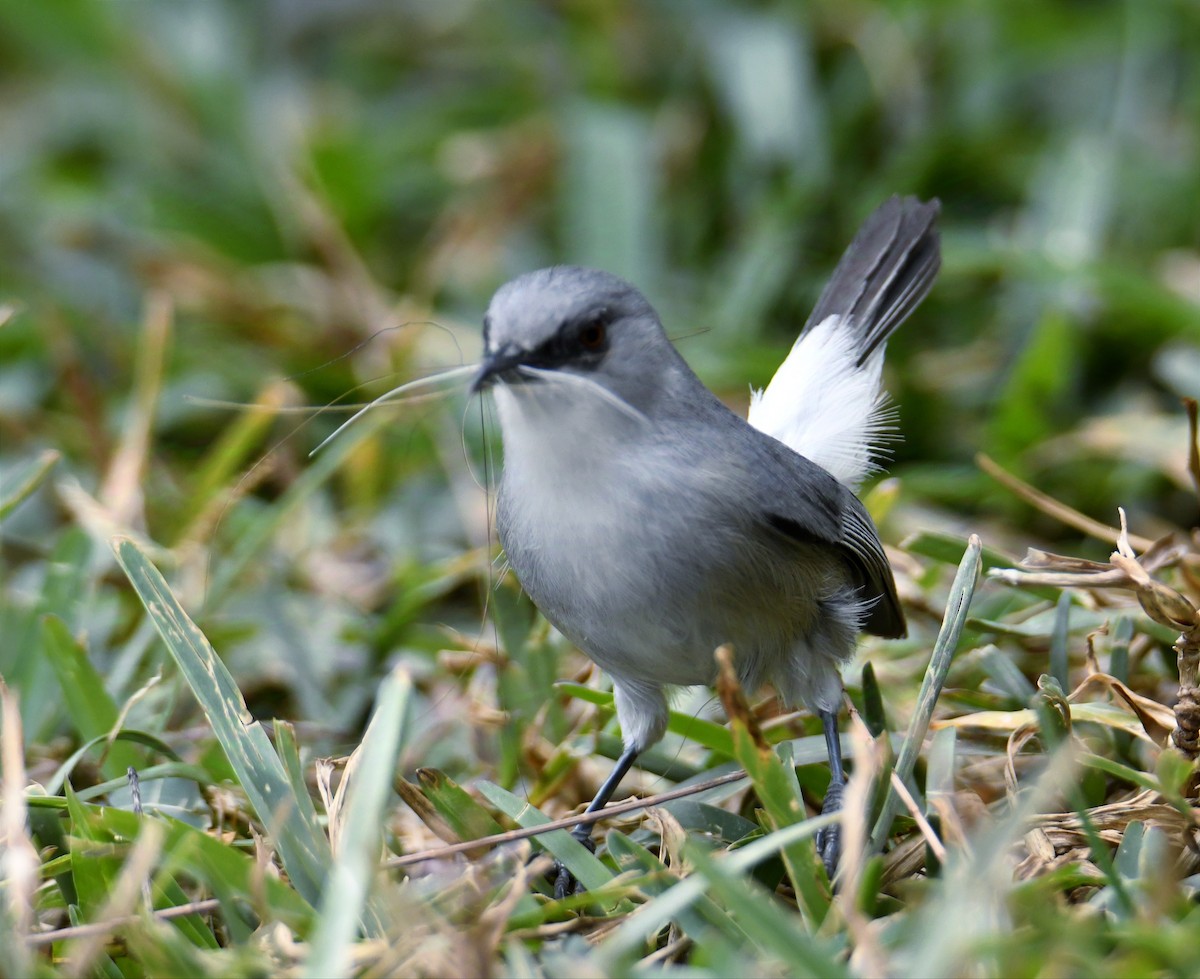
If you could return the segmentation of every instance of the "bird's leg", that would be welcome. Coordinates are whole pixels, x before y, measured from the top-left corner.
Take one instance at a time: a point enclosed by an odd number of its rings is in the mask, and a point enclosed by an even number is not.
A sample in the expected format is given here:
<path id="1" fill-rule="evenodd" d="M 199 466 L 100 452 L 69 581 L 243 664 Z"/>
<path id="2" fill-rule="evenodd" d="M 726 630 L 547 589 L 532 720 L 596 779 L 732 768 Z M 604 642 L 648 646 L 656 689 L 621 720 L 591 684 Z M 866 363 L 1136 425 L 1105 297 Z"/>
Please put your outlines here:
<path id="1" fill-rule="evenodd" d="M 845 786 L 845 781 L 836 711 L 818 711 L 822 724 L 827 746 L 831 775 L 831 779 L 822 808 L 823 815 L 841 811 Z M 837 823 L 819 830 L 816 839 L 817 851 L 831 880 L 835 875 L 841 852 L 841 827 Z"/>
<path id="2" fill-rule="evenodd" d="M 640 751 L 633 748 L 626 748 L 618 760 L 612 772 L 606 779 L 585 811 L 585 815 L 592 813 L 606 806 L 624 776 L 632 766 Z M 582 889 L 565 865 L 556 860 L 555 869 L 554 893 L 556 899 L 561 899 L 572 893 Z M 579 824 L 571 832 L 572 836 L 591 851 L 595 851 L 595 843 L 591 837 L 592 824 Z"/>

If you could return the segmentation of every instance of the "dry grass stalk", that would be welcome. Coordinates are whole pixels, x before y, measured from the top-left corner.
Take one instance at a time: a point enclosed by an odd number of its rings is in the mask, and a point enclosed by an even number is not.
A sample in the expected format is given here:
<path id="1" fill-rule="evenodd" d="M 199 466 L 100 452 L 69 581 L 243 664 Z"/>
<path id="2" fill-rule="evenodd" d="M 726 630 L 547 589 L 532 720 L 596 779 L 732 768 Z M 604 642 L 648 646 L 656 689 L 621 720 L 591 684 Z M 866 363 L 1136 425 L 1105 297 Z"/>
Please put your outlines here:
<path id="1" fill-rule="evenodd" d="M 1200 754 L 1200 614 L 1193 600 L 1153 577 L 1152 572 L 1198 557 L 1193 543 L 1171 535 L 1151 544 L 1139 559 L 1132 547 L 1124 510 L 1119 508 L 1121 528 L 1116 541 L 1116 548 L 1106 565 L 1032 550 L 1022 565 L 1025 570 L 999 569 L 991 572 L 993 577 L 1013 585 L 1044 585 L 1087 589 L 1108 588 L 1132 592 L 1147 615 L 1158 624 L 1179 632 L 1174 648 L 1177 654 L 1179 671 L 1179 695 L 1174 710 L 1174 728 L 1171 735 L 1174 745 L 1192 760 Z"/>

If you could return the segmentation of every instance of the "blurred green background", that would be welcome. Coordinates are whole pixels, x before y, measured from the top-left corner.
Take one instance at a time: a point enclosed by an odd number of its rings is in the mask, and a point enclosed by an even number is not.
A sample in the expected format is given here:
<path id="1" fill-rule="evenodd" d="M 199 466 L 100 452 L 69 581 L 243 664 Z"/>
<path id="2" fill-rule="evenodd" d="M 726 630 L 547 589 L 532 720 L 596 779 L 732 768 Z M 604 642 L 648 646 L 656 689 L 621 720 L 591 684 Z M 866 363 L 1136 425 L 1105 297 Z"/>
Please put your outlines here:
<path id="1" fill-rule="evenodd" d="M 492 588 L 485 483 L 495 463 L 477 404 L 385 408 L 313 461 L 306 454 L 344 415 L 266 415 L 209 401 L 314 406 L 370 398 L 401 382 L 476 357 L 479 320 L 492 290 L 512 275 L 558 261 L 601 266 L 630 278 L 650 297 L 700 375 L 737 405 L 770 377 L 859 221 L 892 192 L 942 199 L 945 266 L 932 296 L 889 346 L 888 385 L 900 407 L 896 500 L 883 525 L 890 545 L 917 529 L 973 530 L 1017 553 L 1037 542 L 1100 557 L 1106 549 L 1025 508 L 973 466 L 979 450 L 1089 515 L 1111 523 L 1122 504 L 1142 534 L 1195 523 L 1179 395 L 1200 396 L 1200 15 L 1194 2 L 643 2 L 222 2 L 2 3 L 0 13 L 0 468 L 9 491 L 47 448 L 62 453 L 48 480 L 3 524 L 0 673 L 19 688 L 32 744 L 67 735 L 50 669 L 40 654 L 40 616 L 57 613 L 85 643 L 118 703 L 158 670 L 153 636 L 113 568 L 107 538 L 121 531 L 157 544 L 156 559 L 243 684 L 255 713 L 301 718 L 341 737 L 358 730 L 385 662 L 406 657 L 418 672 L 427 720 L 413 757 L 451 767 L 487 718 L 462 716 L 438 691 L 467 684 L 435 655 L 449 647 L 480 653 L 481 606 Z M 170 683 L 136 707 L 163 729 L 181 694 Z M 481 670 L 471 693 L 487 704 L 492 692 Z"/>

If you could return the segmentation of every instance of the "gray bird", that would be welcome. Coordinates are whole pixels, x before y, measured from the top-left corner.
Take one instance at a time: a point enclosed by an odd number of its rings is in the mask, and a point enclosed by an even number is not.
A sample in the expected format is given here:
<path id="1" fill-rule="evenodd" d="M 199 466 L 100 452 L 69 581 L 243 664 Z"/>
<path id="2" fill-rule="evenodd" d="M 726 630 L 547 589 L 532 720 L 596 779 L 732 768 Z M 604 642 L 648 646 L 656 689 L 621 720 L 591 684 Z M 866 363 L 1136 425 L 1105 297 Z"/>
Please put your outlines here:
<path id="1" fill-rule="evenodd" d="M 494 295 L 484 320 L 484 360 L 472 387 L 494 393 L 504 446 L 504 467 L 498 490 L 497 529 L 509 562 L 524 589 L 549 621 L 611 676 L 625 750 L 587 811 L 602 809 L 639 754 L 663 735 L 668 717 L 667 688 L 715 681 L 715 648 L 730 643 L 741 682 L 750 692 L 769 680 L 788 704 L 805 703 L 822 719 L 832 774 L 822 812 L 840 810 L 844 781 L 837 722 L 842 693 L 840 667 L 852 656 L 860 630 L 885 638 L 902 637 L 906 627 L 889 564 L 871 519 L 855 493 L 890 426 L 880 378 L 886 340 L 926 295 L 940 265 L 936 202 L 892 197 L 868 219 L 844 255 L 790 353 L 766 389 L 753 395 L 747 421 L 736 415 L 702 384 L 670 342 L 653 308 L 632 285 L 606 272 L 567 266 L 538 270 L 507 283 Z M 832 877 L 841 847 L 836 826 L 818 836 L 817 847 Z M 562 867 L 555 890 L 564 894 L 573 881 Z M 590 828 L 579 825 L 573 835 L 591 847 Z"/>

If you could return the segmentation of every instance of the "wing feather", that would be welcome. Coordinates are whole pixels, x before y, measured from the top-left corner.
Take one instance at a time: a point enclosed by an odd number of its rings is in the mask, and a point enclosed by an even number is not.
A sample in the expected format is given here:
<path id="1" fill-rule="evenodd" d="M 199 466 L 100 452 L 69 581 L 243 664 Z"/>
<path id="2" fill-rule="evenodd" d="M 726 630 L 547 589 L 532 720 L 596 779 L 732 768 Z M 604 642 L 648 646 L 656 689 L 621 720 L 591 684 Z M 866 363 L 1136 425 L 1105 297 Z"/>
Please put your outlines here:
<path id="1" fill-rule="evenodd" d="M 778 491 L 779 482 L 771 494 L 761 484 L 754 490 L 754 499 L 744 501 L 756 507 L 764 526 L 802 546 L 822 545 L 834 549 L 845 563 L 859 589 L 859 596 L 867 607 L 863 630 L 885 638 L 897 638 L 906 634 L 906 626 L 891 568 L 876 530 L 863 504 L 853 493 L 824 470 L 771 439 L 761 438 L 754 441 L 757 451 L 769 457 L 750 464 L 749 471 L 761 471 L 761 467 L 769 467 L 772 472 L 791 474 L 784 491 Z"/>

